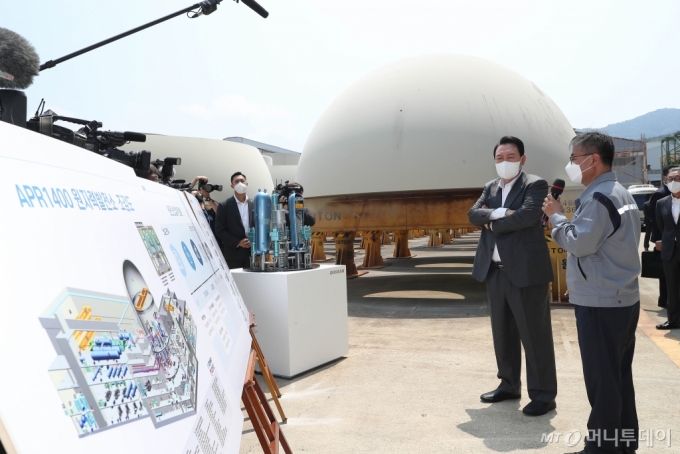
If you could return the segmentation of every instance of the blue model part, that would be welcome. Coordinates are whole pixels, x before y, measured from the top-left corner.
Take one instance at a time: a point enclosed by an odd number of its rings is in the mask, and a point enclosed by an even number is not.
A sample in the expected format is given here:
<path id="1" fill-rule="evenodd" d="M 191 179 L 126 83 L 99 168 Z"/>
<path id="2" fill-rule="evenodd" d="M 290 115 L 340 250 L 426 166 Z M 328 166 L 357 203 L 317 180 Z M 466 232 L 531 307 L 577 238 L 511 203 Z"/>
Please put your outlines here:
<path id="1" fill-rule="evenodd" d="M 108 374 L 108 378 L 110 379 L 113 373 L 114 369 L 115 368 L 110 368 Z"/>
<path id="2" fill-rule="evenodd" d="M 280 251 L 279 247 L 280 239 L 281 237 L 280 232 L 277 227 L 274 227 L 271 232 L 270 237 L 273 244 L 273 248 L 274 258 L 278 258 Z"/>
<path id="3" fill-rule="evenodd" d="M 254 245 L 256 233 L 255 232 L 255 228 L 251 227 L 248 231 L 248 240 L 251 244 L 251 246 Z M 254 247 L 251 247 L 251 257 L 252 256 L 256 255 L 256 250 Z"/>
<path id="4" fill-rule="evenodd" d="M 296 208 L 295 208 L 298 196 L 295 192 L 291 192 L 291 193 L 288 197 L 288 203 L 290 236 L 288 237 L 290 238 L 291 250 L 295 251 L 298 250 L 299 243 L 298 234 L 297 223 Z"/>
<path id="5" fill-rule="evenodd" d="M 119 359 L 121 354 L 117 352 L 112 350 L 103 350 L 101 351 L 96 351 L 91 353 L 91 356 L 93 360 L 102 360 Z"/>
<path id="6" fill-rule="evenodd" d="M 269 250 L 270 239 L 271 209 L 271 199 L 266 193 L 266 188 L 263 192 L 258 192 L 254 198 L 254 206 L 255 240 L 251 245 L 256 254 L 266 254 Z"/>
<path id="7" fill-rule="evenodd" d="M 81 412 L 83 412 L 91 410 L 89 404 L 84 396 L 79 396 L 81 397 L 76 398 L 74 402 L 76 406 L 77 409 Z"/>
<path id="8" fill-rule="evenodd" d="M 86 415 L 87 421 L 89 425 L 93 427 L 96 425 L 96 421 L 94 417 L 91 412 L 88 412 Z"/>
<path id="9" fill-rule="evenodd" d="M 110 346 L 112 346 L 112 342 L 111 339 L 102 337 L 96 337 L 94 340 L 95 345 L 103 347 Z"/>
<path id="10" fill-rule="evenodd" d="M 307 226 L 303 226 L 302 229 L 302 236 L 303 240 L 311 240 L 312 236 L 311 227 Z"/>
<path id="11" fill-rule="evenodd" d="M 98 366 L 98 367 L 95 372 L 93 376 L 92 381 L 95 381 L 97 377 L 101 371 L 101 366 Z"/>
<path id="12" fill-rule="evenodd" d="M 79 422 L 80 427 L 83 428 L 87 421 L 87 417 L 85 415 L 81 415 Z"/>
<path id="13" fill-rule="evenodd" d="M 123 378 L 126 374 L 128 369 L 128 367 L 126 364 L 122 372 L 122 373 Z"/>
<path id="14" fill-rule="evenodd" d="M 118 334 L 118 338 L 121 340 L 131 340 L 131 334 L 127 332 L 119 332 Z"/>
<path id="15" fill-rule="evenodd" d="M 138 387 L 135 383 L 134 386 L 132 390 L 132 396 L 133 398 L 136 394 L 136 390 L 137 392 Z"/>

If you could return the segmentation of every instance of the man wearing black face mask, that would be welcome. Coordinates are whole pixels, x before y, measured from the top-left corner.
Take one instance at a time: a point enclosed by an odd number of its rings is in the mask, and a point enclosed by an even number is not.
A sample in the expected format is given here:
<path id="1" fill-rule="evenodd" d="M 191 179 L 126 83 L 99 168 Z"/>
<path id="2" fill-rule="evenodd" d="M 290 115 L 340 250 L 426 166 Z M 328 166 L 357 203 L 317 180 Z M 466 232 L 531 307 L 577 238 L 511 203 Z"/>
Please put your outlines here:
<path id="1" fill-rule="evenodd" d="M 538 176 L 526 174 L 521 170 L 527 159 L 524 153 L 524 144 L 517 137 L 505 136 L 494 149 L 494 159 L 499 178 L 487 183 L 480 198 L 468 213 L 471 224 L 484 227 L 476 253 L 472 275 L 479 281 L 486 281 L 494 346 L 498 369 L 497 375 L 501 382 L 497 389 L 481 395 L 481 401 L 491 403 L 521 398 L 521 349 L 523 344 L 526 360 L 528 393 L 531 401 L 522 411 L 529 416 L 543 415 L 556 407 L 555 400 L 557 390 L 555 361 L 549 302 L 549 283 L 554 281 L 549 253 L 541 224 L 541 204 L 548 191 L 548 183 Z"/>

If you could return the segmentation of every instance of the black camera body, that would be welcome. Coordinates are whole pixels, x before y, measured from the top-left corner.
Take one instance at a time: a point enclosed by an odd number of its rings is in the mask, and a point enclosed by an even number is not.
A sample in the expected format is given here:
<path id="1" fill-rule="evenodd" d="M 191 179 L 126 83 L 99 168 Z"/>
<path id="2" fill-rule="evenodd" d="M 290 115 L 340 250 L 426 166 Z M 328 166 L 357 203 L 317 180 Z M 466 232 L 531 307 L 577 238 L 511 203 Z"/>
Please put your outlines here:
<path id="1" fill-rule="evenodd" d="M 199 183 L 199 188 L 203 190 L 208 193 L 215 191 L 221 192 L 223 189 L 223 185 L 219 184 L 203 183 Z"/>
<path id="2" fill-rule="evenodd" d="M 85 120 L 60 116 L 49 110 L 42 115 L 37 114 L 26 122 L 26 127 L 31 130 L 83 148 L 131 167 L 136 170 L 149 170 L 151 161 L 151 153 L 145 150 L 136 152 L 125 152 L 116 148 L 130 141 L 141 142 L 146 142 L 146 135 L 132 132 L 98 131 L 103 126 L 101 122 Z M 70 129 L 54 124 L 58 120 L 84 125 L 77 133 Z"/>

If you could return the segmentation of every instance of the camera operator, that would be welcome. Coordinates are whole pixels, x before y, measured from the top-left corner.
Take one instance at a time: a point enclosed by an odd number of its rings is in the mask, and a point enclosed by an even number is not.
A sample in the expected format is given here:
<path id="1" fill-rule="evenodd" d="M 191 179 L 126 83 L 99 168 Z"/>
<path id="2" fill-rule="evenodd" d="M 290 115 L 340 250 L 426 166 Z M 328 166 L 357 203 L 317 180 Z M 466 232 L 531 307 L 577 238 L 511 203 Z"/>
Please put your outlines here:
<path id="1" fill-rule="evenodd" d="M 199 179 L 198 192 L 203 198 L 203 203 L 207 211 L 211 211 L 212 216 L 214 217 L 217 211 L 218 204 L 211 198 L 211 192 L 206 190 L 206 186 L 208 182 L 208 177 L 195 177 Z M 219 189 L 221 191 L 221 184 Z M 213 234 L 214 232 L 214 226 L 213 228 Z"/>
<path id="2" fill-rule="evenodd" d="M 290 225 L 290 217 L 289 219 L 290 211 L 288 205 L 288 197 L 293 190 L 294 190 L 301 195 L 303 195 L 304 188 L 298 183 L 295 182 L 291 183 L 287 183 L 286 190 L 281 195 L 278 202 L 282 204 L 284 210 L 287 210 L 286 219 L 287 224 Z M 309 211 L 305 206 L 302 211 L 302 225 L 305 226 L 310 226 L 310 227 L 315 225 L 315 218 Z"/>
<path id="3" fill-rule="evenodd" d="M 209 179 L 205 176 L 197 176 L 190 182 L 190 191 L 198 200 L 209 224 L 212 232 L 216 237 L 218 244 L 221 248 L 221 239 L 215 235 L 215 222 L 218 205 L 211 197 L 211 193 L 213 190 L 222 191 L 222 185 L 212 185 L 208 184 Z M 193 188 L 198 182 L 198 189 L 194 190 Z"/>
<path id="4" fill-rule="evenodd" d="M 137 177 L 159 183 L 161 179 L 158 168 L 155 165 L 151 164 L 149 166 L 149 170 L 138 169 L 134 169 Z"/>

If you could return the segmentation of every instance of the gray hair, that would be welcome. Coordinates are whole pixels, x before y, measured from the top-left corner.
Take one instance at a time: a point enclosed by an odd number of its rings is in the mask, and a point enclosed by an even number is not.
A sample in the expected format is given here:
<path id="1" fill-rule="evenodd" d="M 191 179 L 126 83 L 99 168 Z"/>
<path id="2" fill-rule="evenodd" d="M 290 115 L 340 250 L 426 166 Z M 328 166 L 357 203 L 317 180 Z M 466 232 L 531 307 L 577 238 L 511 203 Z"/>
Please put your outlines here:
<path id="1" fill-rule="evenodd" d="M 598 132 L 585 132 L 587 133 L 578 134 L 571 140 L 570 145 L 571 148 L 578 147 L 589 153 L 595 153 L 599 155 L 603 163 L 604 164 L 611 167 L 614 158 L 615 148 L 612 138 L 605 134 Z"/>

